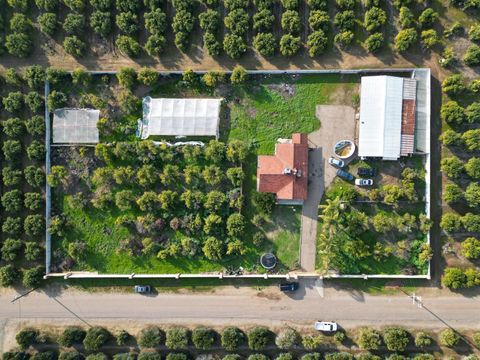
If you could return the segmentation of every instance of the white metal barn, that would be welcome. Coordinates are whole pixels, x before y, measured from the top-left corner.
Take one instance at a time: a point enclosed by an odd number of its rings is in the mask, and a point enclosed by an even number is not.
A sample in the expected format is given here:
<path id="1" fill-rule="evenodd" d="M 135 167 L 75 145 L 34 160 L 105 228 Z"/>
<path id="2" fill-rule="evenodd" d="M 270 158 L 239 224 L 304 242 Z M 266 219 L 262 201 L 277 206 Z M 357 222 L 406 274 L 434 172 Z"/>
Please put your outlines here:
<path id="1" fill-rule="evenodd" d="M 53 125 L 53 138 L 52 140 L 54 144 L 95 144 L 99 142 L 99 132 L 97 126 L 101 111 L 92 109 L 73 109 L 63 108 L 54 110 Z"/>
<path id="2" fill-rule="evenodd" d="M 365 76 L 361 78 L 360 120 L 358 154 L 361 158 L 376 157 L 386 160 L 396 160 L 401 156 L 411 154 L 414 150 L 415 104 L 416 81 L 412 79 L 381 75 L 383 76 Z"/>
<path id="3" fill-rule="evenodd" d="M 215 99 L 199 98 L 193 99 L 163 98 L 153 99 L 150 97 L 143 98 L 143 119 L 140 124 L 139 135 L 143 140 L 153 135 L 174 136 L 213 136 L 218 137 L 220 112 L 221 103 L 222 99 Z"/>

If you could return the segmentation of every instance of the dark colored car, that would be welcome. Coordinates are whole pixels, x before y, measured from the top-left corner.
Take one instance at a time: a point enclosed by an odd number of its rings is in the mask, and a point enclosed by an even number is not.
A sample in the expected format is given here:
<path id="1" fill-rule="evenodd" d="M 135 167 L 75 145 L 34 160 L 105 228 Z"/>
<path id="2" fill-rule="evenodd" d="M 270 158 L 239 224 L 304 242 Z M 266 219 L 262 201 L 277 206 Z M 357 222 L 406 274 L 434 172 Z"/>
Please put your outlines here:
<path id="1" fill-rule="evenodd" d="M 338 169 L 336 173 L 337 175 L 338 176 L 343 179 L 348 181 L 352 181 L 354 180 L 354 176 L 351 174 L 343 170 Z"/>
<path id="2" fill-rule="evenodd" d="M 376 170 L 373 168 L 364 168 L 360 167 L 359 169 L 358 167 L 358 175 L 362 177 L 374 177 L 376 174 Z"/>
<path id="3" fill-rule="evenodd" d="M 148 285 L 136 285 L 134 288 L 134 292 L 136 293 L 143 294 L 147 294 L 151 293 L 151 287 Z"/>
<path id="4" fill-rule="evenodd" d="M 292 292 L 297 290 L 299 286 L 297 282 L 287 282 L 283 283 L 280 283 L 279 288 L 282 292 Z"/>

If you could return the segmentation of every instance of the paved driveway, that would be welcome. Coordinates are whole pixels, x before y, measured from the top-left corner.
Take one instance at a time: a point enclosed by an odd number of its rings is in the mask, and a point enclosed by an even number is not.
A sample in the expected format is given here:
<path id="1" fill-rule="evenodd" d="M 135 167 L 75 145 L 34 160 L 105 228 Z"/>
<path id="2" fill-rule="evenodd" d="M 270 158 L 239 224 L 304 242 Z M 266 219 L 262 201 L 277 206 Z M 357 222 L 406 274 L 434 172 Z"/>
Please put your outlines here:
<path id="1" fill-rule="evenodd" d="M 327 163 L 329 157 L 333 155 L 333 146 L 339 140 L 346 139 L 355 140 L 355 111 L 351 106 L 337 105 L 318 105 L 316 111 L 316 115 L 321 123 L 320 129 L 308 135 L 310 151 L 309 154 L 309 178 L 308 197 L 302 208 L 301 231 L 300 265 L 302 270 L 308 272 L 315 272 L 316 245 L 318 214 L 318 207 L 324 192 L 325 188 L 331 184 L 336 175 L 336 169 Z"/>

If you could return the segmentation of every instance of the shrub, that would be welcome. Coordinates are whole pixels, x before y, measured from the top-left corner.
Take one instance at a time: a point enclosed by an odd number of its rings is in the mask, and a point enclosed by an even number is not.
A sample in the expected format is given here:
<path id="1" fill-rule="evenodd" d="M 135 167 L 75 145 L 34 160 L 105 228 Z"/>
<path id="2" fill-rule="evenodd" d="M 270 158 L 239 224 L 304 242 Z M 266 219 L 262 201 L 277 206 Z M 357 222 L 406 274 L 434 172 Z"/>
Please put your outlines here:
<path id="1" fill-rule="evenodd" d="M 275 36 L 271 33 L 265 33 L 259 32 L 254 38 L 253 44 L 255 48 L 262 56 L 269 57 L 274 55 L 276 47 L 276 41 Z"/>
<path id="2" fill-rule="evenodd" d="M 432 343 L 432 338 L 425 332 L 418 332 L 415 337 L 415 346 L 420 347 L 427 347 L 431 345 Z"/>
<path id="3" fill-rule="evenodd" d="M 397 35 L 395 38 L 395 49 L 399 51 L 400 52 L 404 52 L 408 50 L 417 40 L 417 33 L 415 29 L 413 28 L 406 28 L 408 29 L 401 30 Z"/>
<path id="4" fill-rule="evenodd" d="M 33 214 L 35 215 L 29 215 L 25 218 L 24 223 L 24 227 L 25 233 L 29 236 L 35 236 L 40 235 L 40 234 L 44 229 L 44 220 L 43 216 L 38 214 Z"/>
<path id="5" fill-rule="evenodd" d="M 110 12 L 106 11 L 95 11 L 91 14 L 90 21 L 90 25 L 95 33 L 105 38 L 111 33 L 112 29 L 112 16 Z"/>
<path id="6" fill-rule="evenodd" d="M 468 185 L 465 191 L 464 195 L 465 199 L 470 207 L 474 208 L 479 206 L 480 204 L 480 184 L 473 182 Z"/>
<path id="7" fill-rule="evenodd" d="M 77 37 L 78 36 L 72 35 L 74 36 L 69 36 L 64 39 L 63 44 L 64 50 L 69 54 L 75 57 L 82 57 L 84 53 L 86 46 L 84 42 Z"/>
<path id="8" fill-rule="evenodd" d="M 425 49 L 431 49 L 435 47 L 440 41 L 439 37 L 437 33 L 434 29 L 430 29 L 426 30 L 421 31 L 421 38 L 422 44 Z"/>
<path id="9" fill-rule="evenodd" d="M 44 272 L 44 270 L 42 266 L 38 266 L 31 268 L 23 272 L 23 279 L 22 283 L 25 288 L 36 288 L 40 286 L 43 278 Z"/>
<path id="10" fill-rule="evenodd" d="M 40 193 L 28 192 L 30 193 L 25 193 L 24 204 L 27 209 L 34 211 L 38 210 L 41 206 L 41 195 Z"/>
<path id="11" fill-rule="evenodd" d="M 320 360 L 321 358 L 321 354 L 319 353 L 313 352 L 315 353 L 309 353 L 304 355 L 299 359 L 302 360 Z"/>
<path id="12" fill-rule="evenodd" d="M 480 240 L 477 239 L 473 237 L 469 237 L 464 240 L 461 245 L 462 254 L 468 259 L 476 259 L 480 257 Z"/>
<path id="13" fill-rule="evenodd" d="M 402 28 L 409 28 L 412 24 L 414 21 L 414 16 L 412 12 L 409 8 L 404 6 L 405 7 L 401 7 L 399 14 L 399 22 Z"/>
<path id="14" fill-rule="evenodd" d="M 308 21 L 310 27 L 312 31 L 322 30 L 322 31 L 326 32 L 330 30 L 330 21 L 331 23 L 330 17 L 327 11 L 319 10 L 314 10 L 309 13 L 311 14 L 310 15 Z"/>
<path id="15" fill-rule="evenodd" d="M 32 91 L 25 95 L 24 99 L 25 103 L 33 113 L 35 113 L 39 111 L 43 108 L 44 101 L 42 97 L 36 92 Z"/>
<path id="16" fill-rule="evenodd" d="M 439 338 L 441 345 L 449 347 L 453 347 L 458 344 L 459 340 L 460 342 L 460 337 L 454 330 L 449 328 L 450 329 L 446 329 L 441 332 Z"/>
<path id="17" fill-rule="evenodd" d="M 39 334 L 37 330 L 30 328 L 24 328 L 17 333 L 15 338 L 17 342 L 21 349 L 26 349 L 37 342 L 37 338 Z"/>
<path id="18" fill-rule="evenodd" d="M 163 52 L 165 48 L 166 40 L 164 36 L 162 35 L 153 35 L 149 36 L 145 45 L 145 48 L 148 54 L 152 56 L 157 56 Z"/>
<path id="19" fill-rule="evenodd" d="M 368 350 L 378 350 L 382 343 L 381 336 L 379 332 L 371 328 L 361 328 L 359 331 L 358 335 L 357 340 L 358 345 L 363 349 Z"/>
<path id="20" fill-rule="evenodd" d="M 17 140 L 5 140 L 2 146 L 3 153 L 6 160 L 10 160 L 10 161 L 14 160 L 15 157 L 20 154 L 21 150 L 21 143 Z"/>
<path id="21" fill-rule="evenodd" d="M 0 268 L 0 286 L 2 287 L 6 287 L 11 286 L 17 281 L 19 277 L 19 273 L 18 272 L 13 265 L 9 264 L 6 265 L 1 267 Z M 5 355 L 4 353 L 4 357 L 5 359 Z"/>
<path id="22" fill-rule="evenodd" d="M 474 343 L 476 346 L 480 346 L 480 332 L 475 332 L 477 333 L 474 333 L 472 338 Z"/>
<path id="23" fill-rule="evenodd" d="M 58 340 L 59 344 L 64 347 L 70 347 L 75 344 L 81 344 L 84 339 L 86 335 L 86 331 L 83 329 L 79 327 L 73 326 L 71 326 L 66 328 L 60 336 Z"/>
<path id="24" fill-rule="evenodd" d="M 480 178 L 480 158 L 473 157 L 469 159 L 465 165 L 465 169 L 468 175 L 469 176 L 476 179 Z"/>
<path id="25" fill-rule="evenodd" d="M 97 351 L 109 340 L 111 336 L 109 332 L 105 328 L 101 327 L 92 327 L 87 330 L 86 336 L 83 341 L 84 348 L 88 351 Z"/>
<path id="26" fill-rule="evenodd" d="M 471 66 L 476 66 L 480 64 L 480 47 L 476 45 L 471 45 L 467 50 L 463 58 L 464 62 L 468 65 Z"/>
<path id="27" fill-rule="evenodd" d="M 299 4 L 298 5 L 298 0 L 281 0 L 282 7 L 287 10 L 293 10 L 297 9 Z"/>
<path id="28" fill-rule="evenodd" d="M 22 107 L 23 103 L 23 97 L 22 93 L 18 91 L 19 92 L 11 92 L 5 97 L 2 100 L 5 110 L 11 113 L 15 113 L 19 111 Z"/>
<path id="29" fill-rule="evenodd" d="M 418 19 L 419 21 L 420 26 L 424 28 L 428 28 L 432 27 L 434 23 L 438 20 L 439 16 L 437 12 L 436 12 L 431 8 L 426 8 L 420 15 Z"/>
<path id="30" fill-rule="evenodd" d="M 41 160 L 44 158 L 45 154 L 45 146 L 40 142 L 36 140 L 33 140 L 29 146 L 27 148 L 27 154 L 30 160 Z"/>
<path id="31" fill-rule="evenodd" d="M 346 339 L 346 335 L 344 331 L 340 330 L 334 334 L 334 339 L 337 343 L 342 344 Z"/>
<path id="32" fill-rule="evenodd" d="M 453 232 L 458 230 L 461 226 L 461 219 L 459 215 L 452 213 L 447 213 L 443 214 L 441 219 L 440 226 L 442 229 L 448 232 Z"/>
<path id="33" fill-rule="evenodd" d="M 461 269 L 453 267 L 447 267 L 444 271 L 442 278 L 442 284 L 448 288 L 457 289 L 465 287 L 466 283 L 466 277 L 464 273 Z M 449 334 L 446 334 L 446 340 L 449 341 L 450 339 Z M 443 343 L 441 338 L 441 343 Z"/>
<path id="34" fill-rule="evenodd" d="M 275 18 L 270 9 L 262 9 L 254 14 L 253 19 L 253 29 L 259 32 L 267 32 L 272 30 L 272 28 Z"/>
<path id="35" fill-rule="evenodd" d="M 470 213 L 466 213 L 461 219 L 463 226 L 467 232 L 480 232 L 480 215 Z"/>
<path id="36" fill-rule="evenodd" d="M 186 354 L 180 353 L 168 353 L 166 357 L 166 360 L 187 360 L 188 358 Z"/>
<path id="37" fill-rule="evenodd" d="M 47 35 L 48 35 L 52 36 L 55 32 L 58 26 L 58 22 L 56 13 L 51 13 L 47 12 L 42 14 L 37 17 L 37 21 L 40 27 L 40 30 Z"/>
<path id="38" fill-rule="evenodd" d="M 248 356 L 247 360 L 269 360 L 267 356 L 263 354 L 252 354 Z"/>
<path id="39" fill-rule="evenodd" d="M 127 35 L 134 35 L 138 30 L 138 19 L 137 15 L 131 12 L 121 12 L 123 13 L 119 13 L 116 17 L 116 24 L 120 31 L 126 34 Z"/>
<path id="40" fill-rule="evenodd" d="M 230 80 L 233 85 L 237 85 L 244 84 L 247 79 L 247 73 L 245 69 L 240 65 L 236 65 L 233 70 L 231 74 Z"/>
<path id="41" fill-rule="evenodd" d="M 440 135 L 439 139 L 443 144 L 447 146 L 454 145 L 459 145 L 461 142 L 461 134 L 460 134 L 453 130 L 449 129 L 447 130 L 446 130 Z"/>
<path id="42" fill-rule="evenodd" d="M 189 339 L 189 333 L 188 329 L 180 327 L 176 327 L 168 330 L 166 336 L 166 346 L 170 349 L 183 349 L 188 347 Z"/>
<path id="43" fill-rule="evenodd" d="M 65 18 L 63 25 L 63 28 L 66 34 L 71 35 L 77 35 L 81 34 L 84 30 L 85 26 L 85 19 L 83 15 L 75 13 L 69 13 Z"/>
<path id="44" fill-rule="evenodd" d="M 165 13 L 160 9 L 155 9 L 151 11 L 144 14 L 145 19 L 145 27 L 151 35 L 152 34 L 159 35 L 164 33 L 167 27 L 167 17 Z"/>
<path id="45" fill-rule="evenodd" d="M 464 169 L 464 167 L 463 162 L 457 157 L 453 156 L 451 157 L 447 157 L 442 159 L 441 162 L 441 171 L 445 173 L 448 177 L 454 178 L 458 178 Z"/>
<path id="46" fill-rule="evenodd" d="M 480 104 L 479 102 L 475 102 L 471 104 L 466 107 L 465 111 L 465 115 L 468 123 L 480 122 Z"/>
<path id="47" fill-rule="evenodd" d="M 386 12 L 382 9 L 377 7 L 373 7 L 371 8 L 365 12 L 364 24 L 365 28 L 368 32 L 372 32 L 384 25 L 387 19 Z"/>
<path id="48" fill-rule="evenodd" d="M 465 116 L 464 109 L 455 101 L 449 101 L 441 106 L 441 116 L 442 120 L 444 120 L 449 123 L 453 123 L 460 124 L 465 120 Z"/>
<path id="49" fill-rule="evenodd" d="M 409 341 L 409 335 L 407 331 L 400 328 L 392 327 L 384 329 L 383 339 L 388 350 L 392 351 L 396 351 L 403 352 L 407 346 Z"/>
<path id="50" fill-rule="evenodd" d="M 221 336 L 221 345 L 228 351 L 234 351 L 244 342 L 245 338 L 245 337 L 242 331 L 236 327 L 228 327 L 224 329 L 223 330 Z"/>
<path id="51" fill-rule="evenodd" d="M 302 338 L 302 344 L 305 349 L 310 350 L 314 350 L 318 348 L 323 342 L 323 340 L 321 336 L 317 335 L 313 336 L 307 335 Z"/>
<path id="52" fill-rule="evenodd" d="M 132 68 L 126 67 L 122 67 L 116 76 L 120 85 L 125 88 L 131 90 L 135 84 L 135 83 L 137 76 L 136 71 Z"/>
<path id="53" fill-rule="evenodd" d="M 250 349 L 257 351 L 261 350 L 267 346 L 269 344 L 271 335 L 269 330 L 265 327 L 256 327 L 249 331 L 247 336 L 248 338 L 248 345 Z"/>
<path id="54" fill-rule="evenodd" d="M 23 130 L 23 124 L 21 120 L 17 118 L 14 118 L 3 121 L 3 131 L 7 136 L 12 137 L 18 137 L 22 134 Z"/>
<path id="55" fill-rule="evenodd" d="M 137 360 L 162 360 L 161 355 L 155 352 L 143 352 L 143 351 L 138 355 Z"/>
<path id="56" fill-rule="evenodd" d="M 22 33 L 11 33 L 6 36 L 5 46 L 9 54 L 17 57 L 24 58 L 29 56 L 31 52 L 32 48 L 32 42 L 31 38 L 28 34 Z"/>
<path id="57" fill-rule="evenodd" d="M 242 54 L 246 52 L 247 48 L 247 47 L 243 38 L 237 35 L 233 34 L 228 34 L 224 37 L 223 46 L 223 47 L 227 55 L 232 58 L 235 59 L 239 58 Z"/>
<path id="58" fill-rule="evenodd" d="M 448 183 L 445 187 L 443 195 L 444 200 L 448 203 L 454 203 L 460 201 L 463 197 L 463 192 L 461 188 L 457 185 L 452 183 Z"/>
<path id="59" fill-rule="evenodd" d="M 44 119 L 40 116 L 36 115 L 31 118 L 26 120 L 25 125 L 28 133 L 32 135 L 43 135 L 45 131 L 45 124 Z"/>
<path id="60" fill-rule="evenodd" d="M 50 111 L 54 111 L 55 109 L 63 107 L 67 102 L 67 97 L 63 92 L 55 90 L 52 90 L 49 95 L 47 103 Z"/>
<path id="61" fill-rule="evenodd" d="M 33 65 L 28 67 L 27 66 L 25 73 L 25 79 L 27 83 L 30 88 L 38 88 L 44 84 L 45 78 L 45 70 L 39 65 Z"/>
<path id="62" fill-rule="evenodd" d="M 455 75 L 448 76 L 442 83 L 442 91 L 450 96 L 454 96 L 459 95 L 465 91 L 466 87 L 464 82 L 464 78 L 462 74 L 453 74 Z"/>
<path id="63" fill-rule="evenodd" d="M 282 36 L 280 40 L 280 51 L 282 55 L 287 56 L 292 56 L 296 54 L 300 49 L 301 45 L 301 41 L 300 37 L 296 37 L 290 34 L 287 34 Z"/>
<path id="64" fill-rule="evenodd" d="M 327 45 L 328 43 L 328 38 L 322 30 L 318 30 L 313 32 L 308 36 L 307 43 L 307 45 L 309 49 L 309 55 L 312 57 L 318 56 L 324 53 Z"/>
<path id="65" fill-rule="evenodd" d="M 281 23 L 282 29 L 289 34 L 297 34 L 300 30 L 301 23 L 300 22 L 300 18 L 298 12 L 293 10 L 287 10 L 282 14 Z"/>
<path id="66" fill-rule="evenodd" d="M 471 129 L 473 130 L 468 130 L 463 133 L 462 135 L 462 139 L 465 144 L 466 148 L 467 149 L 471 151 L 476 151 L 480 150 L 480 129 Z"/>
<path id="67" fill-rule="evenodd" d="M 209 71 L 203 75 L 202 79 L 206 86 L 214 88 L 224 81 L 226 75 L 222 72 L 213 71 Z"/>
<path id="68" fill-rule="evenodd" d="M 217 10 L 207 9 L 206 11 L 199 14 L 199 22 L 200 26 L 204 31 L 213 33 L 217 31 L 220 23 L 220 16 Z M 231 15 L 229 13 L 227 17 Z M 247 17 L 247 23 L 248 21 L 248 15 Z M 227 22 L 226 18 L 224 22 Z"/>
<path id="69" fill-rule="evenodd" d="M 384 37 L 383 33 L 378 32 L 380 33 L 375 33 L 369 36 L 365 41 L 365 46 L 368 51 L 372 53 L 376 52 L 383 46 L 384 42 Z"/>
<path id="70" fill-rule="evenodd" d="M 352 42 L 354 38 L 354 34 L 352 31 L 348 30 L 346 31 L 341 31 L 340 33 L 336 34 L 334 40 L 339 46 L 345 48 L 349 46 Z"/>
<path id="71" fill-rule="evenodd" d="M 25 245 L 24 255 L 26 260 L 31 261 L 35 261 L 39 259 L 41 257 L 42 253 L 42 248 L 38 243 L 34 242 L 26 242 Z"/>
<path id="72" fill-rule="evenodd" d="M 289 328 L 283 330 L 276 336 L 275 340 L 275 344 L 281 349 L 286 349 L 291 348 L 295 346 L 299 343 L 300 338 L 298 333 L 295 329 Z"/>
<path id="73" fill-rule="evenodd" d="M 141 48 L 137 41 L 133 38 L 129 36 L 123 35 L 119 35 L 121 36 L 118 36 L 115 43 L 119 50 L 123 53 L 128 56 L 133 57 L 137 56 L 139 53 Z"/>
<path id="74" fill-rule="evenodd" d="M 349 30 L 353 30 L 355 26 L 355 15 L 353 11 L 349 10 L 341 12 L 340 12 L 335 15 L 334 20 L 334 25 L 340 29 L 342 31 Z"/>
<path id="75" fill-rule="evenodd" d="M 192 333 L 192 341 L 196 348 L 199 349 L 206 350 L 210 348 L 214 345 L 216 337 L 216 334 L 214 330 L 210 328 L 200 327 L 195 329 L 194 329 Z"/>

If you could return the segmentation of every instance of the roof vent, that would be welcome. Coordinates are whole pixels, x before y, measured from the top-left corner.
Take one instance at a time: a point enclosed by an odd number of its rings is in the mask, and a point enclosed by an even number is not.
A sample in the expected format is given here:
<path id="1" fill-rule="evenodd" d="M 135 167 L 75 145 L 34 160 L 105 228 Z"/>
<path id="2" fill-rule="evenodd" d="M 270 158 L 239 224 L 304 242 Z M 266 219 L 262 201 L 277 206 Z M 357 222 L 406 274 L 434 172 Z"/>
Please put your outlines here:
<path id="1" fill-rule="evenodd" d="M 289 168 L 284 168 L 283 173 L 283 174 L 290 175 L 292 172 L 293 171 Z"/>

